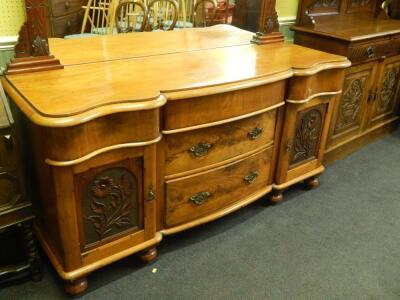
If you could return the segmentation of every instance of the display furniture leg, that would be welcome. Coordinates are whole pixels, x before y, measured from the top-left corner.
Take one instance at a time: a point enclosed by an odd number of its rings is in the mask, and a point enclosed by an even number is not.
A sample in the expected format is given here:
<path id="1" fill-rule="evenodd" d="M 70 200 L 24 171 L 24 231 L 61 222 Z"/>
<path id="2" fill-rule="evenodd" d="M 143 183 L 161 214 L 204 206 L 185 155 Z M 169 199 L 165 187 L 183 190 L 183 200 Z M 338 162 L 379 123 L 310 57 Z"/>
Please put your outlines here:
<path id="1" fill-rule="evenodd" d="M 31 221 L 27 221 L 22 224 L 22 227 L 25 244 L 28 256 L 28 262 L 31 275 L 31 279 L 34 281 L 40 281 L 42 278 L 41 263 L 39 254 L 36 241 L 35 238 L 32 228 Z"/>
<path id="2" fill-rule="evenodd" d="M 145 263 L 149 263 L 153 261 L 157 258 L 157 248 L 155 247 L 153 247 L 142 251 L 138 253 L 138 256 L 141 261 Z"/>
<path id="3" fill-rule="evenodd" d="M 319 185 L 319 175 L 315 176 L 313 176 L 304 180 L 304 183 L 307 189 L 314 189 L 318 187 Z"/>
<path id="4" fill-rule="evenodd" d="M 87 289 L 88 285 L 87 279 L 86 277 L 82 277 L 74 280 L 69 280 L 64 282 L 64 289 L 67 294 L 72 295 L 77 295 L 82 293 Z"/>
<path id="5" fill-rule="evenodd" d="M 276 204 L 282 201 L 283 199 L 283 190 L 273 190 L 270 195 L 270 197 L 269 199 L 272 204 Z"/>

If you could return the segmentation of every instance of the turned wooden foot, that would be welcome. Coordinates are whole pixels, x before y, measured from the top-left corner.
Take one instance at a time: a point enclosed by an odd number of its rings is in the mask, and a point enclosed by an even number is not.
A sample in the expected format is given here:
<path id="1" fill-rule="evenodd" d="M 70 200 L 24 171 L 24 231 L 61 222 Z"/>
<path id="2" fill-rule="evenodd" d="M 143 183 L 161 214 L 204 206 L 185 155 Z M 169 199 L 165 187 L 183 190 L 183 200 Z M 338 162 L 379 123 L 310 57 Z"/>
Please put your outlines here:
<path id="1" fill-rule="evenodd" d="M 87 289 L 88 285 L 88 283 L 86 277 L 83 277 L 78 279 L 70 281 L 65 281 L 64 285 L 64 289 L 67 294 L 72 295 L 77 295 L 82 293 Z"/>
<path id="2" fill-rule="evenodd" d="M 28 262 L 31 275 L 31 279 L 36 282 L 41 280 L 42 278 L 41 265 L 40 257 L 38 251 L 37 245 L 33 232 L 31 222 L 24 222 L 22 225 L 23 234 L 26 248 L 28 256 Z"/>
<path id="3" fill-rule="evenodd" d="M 156 259 L 157 255 L 157 249 L 158 248 L 155 247 L 139 252 L 138 256 L 142 262 L 148 263 Z"/>
<path id="4" fill-rule="evenodd" d="M 283 191 L 275 190 L 271 192 L 271 194 L 269 199 L 272 204 L 276 204 L 282 201 L 283 199 Z"/>
<path id="5" fill-rule="evenodd" d="M 318 187 L 319 185 L 319 178 L 316 176 L 314 176 L 309 178 L 305 180 L 304 181 L 305 185 L 307 189 L 314 189 Z"/>

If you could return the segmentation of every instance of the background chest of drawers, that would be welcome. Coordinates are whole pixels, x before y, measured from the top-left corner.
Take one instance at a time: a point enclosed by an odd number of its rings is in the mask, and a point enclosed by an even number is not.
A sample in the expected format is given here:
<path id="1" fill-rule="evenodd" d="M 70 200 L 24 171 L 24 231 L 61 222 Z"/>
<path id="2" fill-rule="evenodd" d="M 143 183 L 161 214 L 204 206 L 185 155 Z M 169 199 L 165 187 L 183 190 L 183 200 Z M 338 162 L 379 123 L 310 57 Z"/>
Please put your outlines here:
<path id="1" fill-rule="evenodd" d="M 0 234 L 12 226 L 19 226 L 25 245 L 26 259 L 15 265 L 10 265 L 6 264 L 7 259 L 1 258 L 5 265 L 0 265 L 0 277 L 7 276 L 27 270 L 31 272 L 32 280 L 40 280 L 41 276 L 39 257 L 31 226 L 31 222 L 34 217 L 31 203 L 26 194 L 24 175 L 21 164 L 22 159 L 13 118 L 1 84 L 0 85 Z M 7 245 L 2 245 L 2 250 L 7 249 Z M 7 239 L 1 241 L 7 244 Z M 15 249 L 16 253 L 19 250 Z"/>
<path id="2" fill-rule="evenodd" d="M 303 0 L 299 4 L 297 25 L 293 27 L 295 34 L 295 43 L 329 52 L 346 56 L 352 61 L 352 67 L 346 70 L 342 97 L 337 101 L 329 134 L 325 159 L 331 161 L 338 159 L 394 128 L 398 120 L 400 73 L 400 20 L 390 20 L 381 8 L 382 1 L 367 1 L 345 0 L 337 1 Z"/>
<path id="3" fill-rule="evenodd" d="M 84 12 L 83 6 L 87 4 L 87 0 L 45 0 L 46 12 L 47 20 L 48 24 L 49 36 L 58 37 L 63 37 L 66 35 L 72 34 L 79 33 L 81 29 Z"/>

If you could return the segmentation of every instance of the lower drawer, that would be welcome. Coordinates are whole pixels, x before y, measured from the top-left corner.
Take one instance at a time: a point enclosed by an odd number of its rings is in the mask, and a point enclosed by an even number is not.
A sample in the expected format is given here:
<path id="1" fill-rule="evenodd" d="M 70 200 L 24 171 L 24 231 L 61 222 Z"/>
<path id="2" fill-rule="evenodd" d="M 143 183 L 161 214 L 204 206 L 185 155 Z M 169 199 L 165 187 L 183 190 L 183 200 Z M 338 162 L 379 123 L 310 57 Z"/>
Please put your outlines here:
<path id="1" fill-rule="evenodd" d="M 169 227 L 191 221 L 209 214 L 242 200 L 261 189 L 266 187 L 271 184 L 271 160 L 274 147 L 270 147 L 245 159 L 196 175 L 166 182 L 166 208 L 165 225 Z"/>

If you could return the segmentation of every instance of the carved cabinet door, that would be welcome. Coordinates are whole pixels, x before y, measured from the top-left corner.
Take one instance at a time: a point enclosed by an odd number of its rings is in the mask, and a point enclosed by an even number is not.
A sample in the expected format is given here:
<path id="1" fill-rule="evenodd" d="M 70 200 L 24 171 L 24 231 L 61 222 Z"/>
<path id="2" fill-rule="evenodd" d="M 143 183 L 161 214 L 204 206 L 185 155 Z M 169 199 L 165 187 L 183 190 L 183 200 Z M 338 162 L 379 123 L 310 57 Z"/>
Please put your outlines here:
<path id="1" fill-rule="evenodd" d="M 155 234 L 155 171 L 155 147 L 154 145 L 143 148 L 128 149 L 129 151 L 121 150 L 110 156 L 100 157 L 91 160 L 74 169 L 74 181 L 77 215 L 77 223 L 79 238 L 80 250 L 84 264 L 108 255 L 111 251 L 122 250 L 139 244 L 153 238 Z"/>
<path id="2" fill-rule="evenodd" d="M 399 86 L 400 88 L 400 58 L 396 56 L 384 60 L 379 66 L 378 74 L 375 91 L 375 94 L 371 101 L 368 123 L 368 127 L 372 127 L 379 123 L 392 118 L 396 116 L 398 110 L 400 99 Z"/>
<path id="3" fill-rule="evenodd" d="M 276 178 L 276 184 L 279 185 L 287 183 L 300 177 L 305 174 L 309 174 L 317 170 L 322 167 L 322 161 L 328 130 L 328 125 L 330 121 L 332 113 L 332 104 L 333 96 L 327 96 L 323 97 L 318 97 L 304 104 L 299 104 L 289 103 L 287 107 L 285 120 L 290 120 L 284 125 L 280 147 L 278 172 Z"/>
<path id="4" fill-rule="evenodd" d="M 333 148 L 338 144 L 360 134 L 366 125 L 369 101 L 374 97 L 374 81 L 377 64 L 373 62 L 349 68 L 346 71 L 342 90 L 342 94 L 338 96 L 335 102 L 332 120 L 330 127 L 327 145 L 327 149 Z"/>

